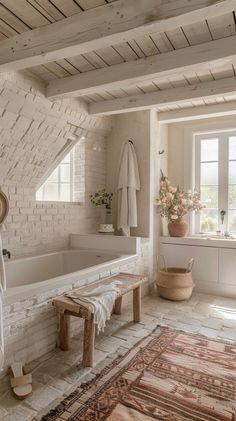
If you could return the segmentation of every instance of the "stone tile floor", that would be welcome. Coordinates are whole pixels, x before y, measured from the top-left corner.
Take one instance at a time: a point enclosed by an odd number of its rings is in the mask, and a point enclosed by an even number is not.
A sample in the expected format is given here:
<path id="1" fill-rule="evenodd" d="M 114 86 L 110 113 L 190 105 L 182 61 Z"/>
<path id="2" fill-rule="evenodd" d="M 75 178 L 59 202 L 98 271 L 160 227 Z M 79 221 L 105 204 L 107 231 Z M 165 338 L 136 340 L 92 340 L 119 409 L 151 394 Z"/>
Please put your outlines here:
<path id="1" fill-rule="evenodd" d="M 96 338 L 95 355 L 95 363 L 93 369 L 81 367 L 82 347 L 82 338 L 74 338 L 71 342 L 71 350 L 64 352 L 58 349 L 38 359 L 27 365 L 26 370 L 33 372 L 33 395 L 23 401 L 17 401 L 9 390 L 8 377 L 0 381 L 0 420 L 9 421 L 17 421 L 40 420 L 43 414 L 48 412 L 50 408 L 54 407 L 66 396 L 82 383 L 91 379 L 116 356 L 124 353 L 143 337 L 147 336 L 157 325 L 167 326 L 187 332 L 201 334 L 213 338 L 236 341 L 236 300 L 200 294 L 195 293 L 188 302 L 169 302 L 154 295 L 143 298 L 142 313 L 142 322 L 137 324 L 130 322 L 132 318 L 132 309 L 126 307 L 121 316 L 115 316 L 108 322 L 104 333 L 100 333 Z"/>

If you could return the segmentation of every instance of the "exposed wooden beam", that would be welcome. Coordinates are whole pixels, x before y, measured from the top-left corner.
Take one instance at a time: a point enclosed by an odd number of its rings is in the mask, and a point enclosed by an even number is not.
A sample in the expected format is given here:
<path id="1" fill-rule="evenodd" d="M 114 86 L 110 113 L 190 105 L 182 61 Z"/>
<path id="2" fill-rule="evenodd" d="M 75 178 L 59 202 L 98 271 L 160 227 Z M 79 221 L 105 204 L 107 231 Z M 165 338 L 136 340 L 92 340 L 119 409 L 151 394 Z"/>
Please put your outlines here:
<path id="1" fill-rule="evenodd" d="M 85 73 L 51 81 L 48 85 L 47 90 L 47 97 L 53 97 L 62 96 L 67 97 L 88 95 L 92 93 L 96 93 L 111 89 L 125 88 L 131 84 L 135 85 L 146 80 L 151 80 L 158 77 L 162 78 L 177 74 L 182 74 L 189 71 L 194 71 L 205 70 L 232 64 L 236 59 L 236 34 L 234 36 L 205 43 L 145 58 L 91 71 Z"/>
<path id="2" fill-rule="evenodd" d="M 170 111 L 162 112 L 158 112 L 158 123 L 172 123 L 186 121 L 203 119 L 226 116 L 236 115 L 236 101 L 227 102 L 216 104 L 206 105 L 188 108 Z"/>
<path id="3" fill-rule="evenodd" d="M 145 33 L 163 32 L 186 24 L 191 24 L 209 18 L 213 18 L 232 11 L 236 9 L 236 0 L 173 0 L 169 1 L 157 0 L 118 0 L 118 1 L 104 5 L 64 19 L 60 21 L 17 35 L 7 40 L 2 41 L 0 45 L 0 70 L 4 71 L 15 70 L 31 67 L 53 61 L 59 60 L 66 57 L 70 57 L 111 45 L 130 40 Z"/>
<path id="4" fill-rule="evenodd" d="M 136 95 L 117 99 L 98 102 L 89 105 L 89 113 L 95 115 L 110 115 L 146 109 L 154 108 L 161 105 L 169 105 L 186 102 L 186 101 L 196 99 L 216 97 L 220 95 L 236 95 L 236 77 L 232 77 L 198 84 L 154 92 L 140 95 Z"/>

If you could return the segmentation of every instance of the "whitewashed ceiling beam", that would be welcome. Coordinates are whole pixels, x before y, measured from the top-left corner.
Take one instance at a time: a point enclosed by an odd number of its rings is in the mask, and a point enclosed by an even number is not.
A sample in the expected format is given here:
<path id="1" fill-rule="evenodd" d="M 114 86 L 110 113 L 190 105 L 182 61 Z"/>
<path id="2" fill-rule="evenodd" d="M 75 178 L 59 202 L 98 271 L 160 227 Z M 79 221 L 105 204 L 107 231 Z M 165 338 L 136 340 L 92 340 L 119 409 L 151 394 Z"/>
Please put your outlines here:
<path id="1" fill-rule="evenodd" d="M 163 105 L 167 106 L 174 104 L 180 104 L 187 101 L 204 98 L 213 98 L 222 95 L 236 95 L 236 77 L 232 77 L 193 85 L 159 91 L 151 93 L 130 96 L 117 99 L 98 102 L 89 105 L 89 114 L 96 115 L 109 115 L 153 108 Z"/>
<path id="2" fill-rule="evenodd" d="M 227 102 L 216 104 L 206 105 L 188 108 L 170 111 L 158 112 L 158 119 L 159 123 L 172 123 L 186 121 L 203 119 L 233 115 L 236 115 L 236 101 Z"/>
<path id="3" fill-rule="evenodd" d="M 100 69 L 94 70 L 81 74 L 54 80 L 50 82 L 47 87 L 47 97 L 67 97 L 87 95 L 113 89 L 124 88 L 131 85 L 137 85 L 142 82 L 159 78 L 170 77 L 177 74 L 179 75 L 192 71 L 196 72 L 198 71 L 221 68 L 225 65 L 228 66 L 236 62 L 236 35 L 230 37 L 217 40 L 161 54 L 123 63 Z"/>
<path id="4" fill-rule="evenodd" d="M 216 17 L 236 9 L 236 0 L 171 0 L 166 1 L 160 0 L 118 0 L 118 1 L 94 8 L 62 20 L 15 36 L 1 42 L 0 47 L 0 70 L 5 71 L 22 69 L 74 56 L 111 45 L 127 41 L 144 34 L 162 32 L 179 27 L 187 23 L 188 25 L 209 18 Z"/>

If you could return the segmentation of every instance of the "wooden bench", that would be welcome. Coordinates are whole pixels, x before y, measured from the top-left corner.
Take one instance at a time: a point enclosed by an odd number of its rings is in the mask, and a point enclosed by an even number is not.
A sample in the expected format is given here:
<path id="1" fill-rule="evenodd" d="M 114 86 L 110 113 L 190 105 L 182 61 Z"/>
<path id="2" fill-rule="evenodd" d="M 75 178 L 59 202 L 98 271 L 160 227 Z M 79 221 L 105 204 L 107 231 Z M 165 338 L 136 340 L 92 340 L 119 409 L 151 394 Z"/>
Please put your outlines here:
<path id="1" fill-rule="evenodd" d="M 83 366 L 93 366 L 94 343 L 95 331 L 94 314 L 85 307 L 73 301 L 72 299 L 65 296 L 61 296 L 53 300 L 53 304 L 60 316 L 59 343 L 61 350 L 69 350 L 70 328 L 70 316 L 80 317 L 84 319 L 83 358 Z M 80 294 L 91 291 L 96 286 L 109 284 L 113 281 L 118 280 L 122 282 L 120 286 L 121 292 L 115 302 L 113 313 L 118 315 L 121 314 L 122 296 L 133 290 L 133 322 L 140 322 L 141 312 L 141 285 L 148 280 L 143 276 L 126 273 L 119 273 L 119 274 L 102 280 L 85 287 L 80 288 L 77 290 Z"/>

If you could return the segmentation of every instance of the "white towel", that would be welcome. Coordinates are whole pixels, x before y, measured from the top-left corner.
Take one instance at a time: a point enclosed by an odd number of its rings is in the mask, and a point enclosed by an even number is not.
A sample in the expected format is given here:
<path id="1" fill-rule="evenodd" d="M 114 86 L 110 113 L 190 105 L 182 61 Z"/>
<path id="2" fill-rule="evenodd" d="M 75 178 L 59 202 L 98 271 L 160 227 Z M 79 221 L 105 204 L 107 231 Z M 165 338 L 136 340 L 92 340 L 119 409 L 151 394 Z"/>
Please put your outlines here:
<path id="1" fill-rule="evenodd" d="M 137 159 L 134 147 L 131 142 L 124 142 L 122 149 L 119 174 L 118 183 L 118 222 L 117 220 L 118 229 L 122 229 L 124 235 L 130 235 L 130 227 L 137 227 L 137 205 L 136 194 L 139 189 L 140 191 L 140 180 Z"/>
<path id="2" fill-rule="evenodd" d="M 113 309 L 114 303 L 116 299 L 120 294 L 120 290 L 119 286 L 123 283 L 119 281 L 115 281 L 108 285 L 101 285 L 95 288 L 87 293 L 80 293 L 79 290 L 70 292 L 64 295 L 70 298 L 77 303 L 85 306 L 91 309 L 94 314 L 94 320 L 97 325 L 98 333 L 101 329 L 103 331 L 105 327 L 106 320 L 109 320 Z"/>
<path id="3" fill-rule="evenodd" d="M 3 304 L 4 292 L 6 289 L 6 282 L 5 265 L 3 256 L 2 251 L 2 246 L 1 231 L 2 227 L 0 225 L 0 370 L 4 369 L 3 368 L 4 360 L 4 345 L 3 324 Z"/>

